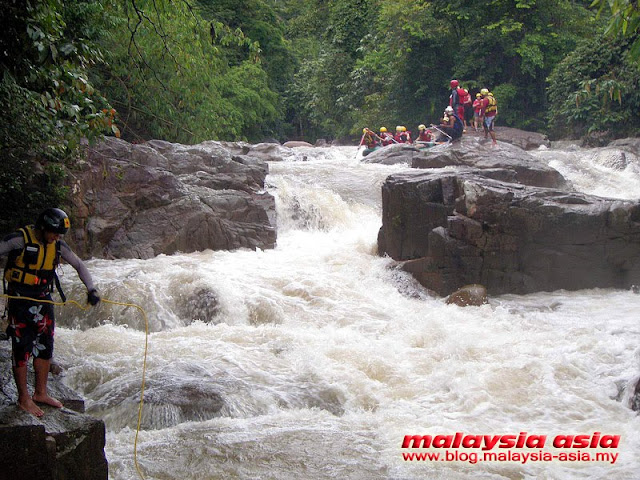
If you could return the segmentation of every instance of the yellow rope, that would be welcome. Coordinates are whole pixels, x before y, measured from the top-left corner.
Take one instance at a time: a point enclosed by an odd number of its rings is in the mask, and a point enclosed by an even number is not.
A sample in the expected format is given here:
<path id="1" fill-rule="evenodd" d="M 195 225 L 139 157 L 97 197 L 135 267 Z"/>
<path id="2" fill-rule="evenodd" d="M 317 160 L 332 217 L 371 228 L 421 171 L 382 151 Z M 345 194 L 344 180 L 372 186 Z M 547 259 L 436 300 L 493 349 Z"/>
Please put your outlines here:
<path id="1" fill-rule="evenodd" d="M 146 312 L 141 306 L 131 303 L 124 303 L 102 298 L 102 302 L 110 304 L 136 308 L 142 315 L 145 325 L 145 338 L 143 362 L 141 388 L 140 399 L 136 431 L 134 443 L 134 464 L 140 478 L 144 480 L 145 478 L 139 466 L 137 459 L 137 449 L 138 435 L 140 430 L 144 400 L 145 379 L 147 359 L 148 343 L 148 320 Z M 82 310 L 87 310 L 92 307 L 88 305 L 84 306 L 74 300 L 68 300 L 64 302 L 58 302 L 51 300 L 19 296 L 13 296 L 5 294 L 0 294 L 0 296 L 10 299 L 25 300 L 29 300 L 41 303 L 47 303 L 59 306 L 64 306 L 68 304 L 73 304 Z"/>

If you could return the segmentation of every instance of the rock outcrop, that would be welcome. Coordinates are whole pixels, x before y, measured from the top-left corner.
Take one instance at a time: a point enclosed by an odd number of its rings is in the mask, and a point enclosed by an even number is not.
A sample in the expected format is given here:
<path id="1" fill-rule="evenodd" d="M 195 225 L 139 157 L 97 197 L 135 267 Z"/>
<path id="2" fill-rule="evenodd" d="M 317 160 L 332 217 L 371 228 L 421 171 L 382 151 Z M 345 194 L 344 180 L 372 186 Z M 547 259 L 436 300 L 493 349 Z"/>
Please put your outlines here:
<path id="1" fill-rule="evenodd" d="M 476 136 L 469 136 L 465 135 L 461 140 L 450 145 L 440 145 L 426 149 L 418 149 L 415 145 L 401 144 L 391 145 L 373 152 L 362 160 L 366 163 L 376 163 L 389 164 L 406 163 L 414 168 L 428 169 L 450 167 L 471 167 L 484 170 L 483 176 L 503 181 L 552 188 L 568 188 L 567 182 L 557 170 L 541 164 L 539 160 L 519 147 L 500 142 L 500 149 L 492 148 L 490 143 Z"/>
<path id="2" fill-rule="evenodd" d="M 0 347 L 0 431 L 0 480 L 10 480 L 32 478 L 47 480 L 106 480 L 108 476 L 108 466 L 104 452 L 105 440 L 105 423 L 84 413 L 84 400 L 50 375 L 49 393 L 63 402 L 66 408 L 58 409 L 44 405 L 45 416 L 37 418 L 21 410 L 16 406 L 17 394 L 11 371 L 10 348 L 7 342 L 1 342 Z M 34 385 L 33 371 L 29 367 L 29 384 Z"/>
<path id="3" fill-rule="evenodd" d="M 448 295 L 464 285 L 477 283 L 486 286 L 488 294 L 519 293 L 600 287 L 628 288 L 640 282 L 640 203 L 609 199 L 558 190 L 504 182 L 485 177 L 483 170 L 468 169 L 454 172 L 443 170 L 392 175 L 383 186 L 383 223 L 378 240 L 379 254 L 406 261 L 404 267 L 424 286 L 443 296 Z"/>
<path id="4" fill-rule="evenodd" d="M 276 241 L 274 197 L 264 191 L 264 181 L 268 171 L 268 163 L 251 154 L 252 146 L 211 142 L 190 146 L 154 141 L 135 145 L 113 138 L 106 138 L 102 143 L 90 148 L 88 158 L 73 174 L 72 190 L 74 227 L 66 239 L 81 256 L 103 258 L 149 258 L 157 255 L 210 249 L 273 248 Z M 264 147 L 255 146 L 260 155 L 272 155 L 281 146 L 261 143 Z"/>

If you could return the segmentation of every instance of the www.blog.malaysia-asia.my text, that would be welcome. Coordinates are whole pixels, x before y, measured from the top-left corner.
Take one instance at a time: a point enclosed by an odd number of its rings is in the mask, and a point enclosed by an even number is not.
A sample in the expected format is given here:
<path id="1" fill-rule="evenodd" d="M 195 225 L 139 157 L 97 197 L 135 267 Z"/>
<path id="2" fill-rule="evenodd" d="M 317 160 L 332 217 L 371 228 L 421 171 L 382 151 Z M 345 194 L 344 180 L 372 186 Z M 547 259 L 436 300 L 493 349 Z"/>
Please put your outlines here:
<path id="1" fill-rule="evenodd" d="M 595 431 L 591 434 L 557 435 L 550 437 L 546 435 L 531 435 L 526 432 L 503 435 L 476 435 L 457 432 L 449 435 L 405 435 L 401 445 L 403 459 L 407 461 L 438 462 L 466 462 L 474 464 L 481 462 L 516 462 L 520 463 L 560 461 L 575 462 L 603 462 L 614 464 L 620 455 L 617 449 L 620 442 L 620 435 L 610 435 Z"/>

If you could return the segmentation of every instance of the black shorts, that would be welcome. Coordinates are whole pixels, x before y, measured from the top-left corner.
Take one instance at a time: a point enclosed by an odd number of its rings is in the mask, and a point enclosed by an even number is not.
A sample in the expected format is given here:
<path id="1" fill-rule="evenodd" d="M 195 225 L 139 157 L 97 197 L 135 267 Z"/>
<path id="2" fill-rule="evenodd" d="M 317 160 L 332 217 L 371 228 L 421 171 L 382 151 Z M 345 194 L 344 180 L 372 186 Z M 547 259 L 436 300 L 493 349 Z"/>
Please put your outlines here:
<path id="1" fill-rule="evenodd" d="M 15 299 L 11 298 L 8 303 L 9 324 L 7 328 L 7 333 L 12 339 L 12 362 L 14 367 L 25 366 L 31 356 L 47 360 L 51 359 L 53 354 L 54 332 L 55 328 L 54 305 L 50 303 L 44 303 L 32 300 Z M 48 292 L 38 297 L 44 300 L 52 300 Z"/>

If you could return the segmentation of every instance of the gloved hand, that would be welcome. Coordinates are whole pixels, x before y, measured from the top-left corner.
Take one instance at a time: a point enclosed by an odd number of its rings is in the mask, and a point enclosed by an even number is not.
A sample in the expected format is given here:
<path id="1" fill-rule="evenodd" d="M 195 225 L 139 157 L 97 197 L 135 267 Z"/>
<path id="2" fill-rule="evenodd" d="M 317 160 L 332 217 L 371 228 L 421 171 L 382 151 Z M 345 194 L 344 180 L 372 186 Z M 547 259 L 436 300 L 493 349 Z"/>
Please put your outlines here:
<path id="1" fill-rule="evenodd" d="M 88 292 L 87 301 L 90 305 L 94 306 L 98 303 L 99 303 L 101 299 L 99 295 L 97 294 L 97 290 L 93 289 Z"/>

